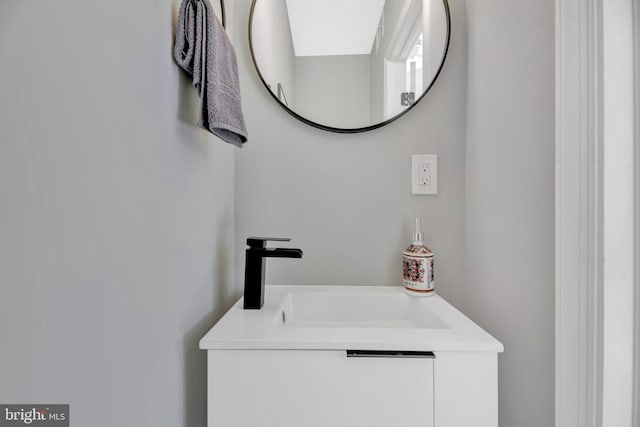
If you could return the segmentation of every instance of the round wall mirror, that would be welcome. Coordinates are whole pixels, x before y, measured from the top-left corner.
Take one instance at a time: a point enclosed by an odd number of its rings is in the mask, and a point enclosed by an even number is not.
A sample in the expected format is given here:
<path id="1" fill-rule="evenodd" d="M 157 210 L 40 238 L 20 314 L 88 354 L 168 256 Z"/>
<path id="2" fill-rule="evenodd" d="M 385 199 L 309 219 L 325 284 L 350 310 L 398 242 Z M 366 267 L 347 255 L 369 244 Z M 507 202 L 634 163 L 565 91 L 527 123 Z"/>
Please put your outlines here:
<path id="1" fill-rule="evenodd" d="M 442 69 L 448 50 L 450 34 L 450 15 L 447 0 L 253 0 L 249 25 L 249 37 L 252 57 L 260 78 L 272 96 L 289 113 L 307 124 L 332 132 L 353 133 L 375 129 L 400 117 L 420 101 L 431 87 Z"/>

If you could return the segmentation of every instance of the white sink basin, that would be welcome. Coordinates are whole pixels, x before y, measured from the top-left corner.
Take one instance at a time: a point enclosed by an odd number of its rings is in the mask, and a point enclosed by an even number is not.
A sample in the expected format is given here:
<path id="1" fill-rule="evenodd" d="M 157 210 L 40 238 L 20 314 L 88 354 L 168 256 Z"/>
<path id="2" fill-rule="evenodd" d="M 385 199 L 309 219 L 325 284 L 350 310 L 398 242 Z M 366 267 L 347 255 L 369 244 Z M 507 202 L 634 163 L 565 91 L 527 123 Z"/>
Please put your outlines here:
<path id="1" fill-rule="evenodd" d="M 284 327 L 329 327 L 366 328 L 412 328 L 445 329 L 449 328 L 446 322 L 434 312 L 428 297 L 416 298 L 402 293 L 374 292 L 369 293 L 357 292 L 331 292 L 287 293 L 283 299 L 274 320 L 274 324 Z"/>
<path id="2" fill-rule="evenodd" d="M 500 352 L 504 349 L 501 344 L 437 294 L 429 297 L 416 297 L 405 294 L 400 286 L 266 286 L 263 309 L 257 310 L 244 310 L 242 297 L 200 341 L 200 348 L 210 350 L 218 349 L 239 350 L 253 349 L 272 350 L 297 349 L 320 350 L 355 350 L 458 351 L 475 351 Z"/>

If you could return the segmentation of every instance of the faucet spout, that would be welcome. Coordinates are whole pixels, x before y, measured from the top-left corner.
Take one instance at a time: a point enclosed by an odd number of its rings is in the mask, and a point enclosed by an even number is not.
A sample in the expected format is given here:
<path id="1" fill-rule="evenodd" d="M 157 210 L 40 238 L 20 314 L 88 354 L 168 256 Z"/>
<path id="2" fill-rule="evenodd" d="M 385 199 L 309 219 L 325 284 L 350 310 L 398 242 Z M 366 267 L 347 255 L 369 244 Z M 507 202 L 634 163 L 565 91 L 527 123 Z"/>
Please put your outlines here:
<path id="1" fill-rule="evenodd" d="M 293 248 L 266 248 L 266 241 L 288 241 L 291 239 L 285 238 L 267 238 L 251 237 L 246 240 L 249 247 L 246 250 L 245 275 L 244 303 L 243 305 L 244 309 L 261 309 L 264 303 L 265 283 L 265 271 L 266 263 L 264 259 L 273 257 L 282 258 L 302 258 L 303 253 L 301 249 Z"/>
<path id="2" fill-rule="evenodd" d="M 271 257 L 292 258 L 302 258 L 303 253 L 301 249 L 293 248 L 266 248 L 261 250 L 262 257 Z"/>

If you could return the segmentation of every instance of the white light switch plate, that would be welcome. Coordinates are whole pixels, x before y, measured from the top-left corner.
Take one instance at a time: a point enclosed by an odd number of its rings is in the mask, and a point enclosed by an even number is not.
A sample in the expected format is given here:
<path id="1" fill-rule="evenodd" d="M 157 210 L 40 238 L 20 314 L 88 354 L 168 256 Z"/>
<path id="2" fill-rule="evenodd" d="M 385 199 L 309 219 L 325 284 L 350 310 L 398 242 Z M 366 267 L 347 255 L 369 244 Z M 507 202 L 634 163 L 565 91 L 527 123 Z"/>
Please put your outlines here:
<path id="1" fill-rule="evenodd" d="M 419 155 L 412 155 L 411 182 L 412 194 L 417 195 L 434 195 L 438 193 L 437 164 L 437 155 L 421 154 Z"/>

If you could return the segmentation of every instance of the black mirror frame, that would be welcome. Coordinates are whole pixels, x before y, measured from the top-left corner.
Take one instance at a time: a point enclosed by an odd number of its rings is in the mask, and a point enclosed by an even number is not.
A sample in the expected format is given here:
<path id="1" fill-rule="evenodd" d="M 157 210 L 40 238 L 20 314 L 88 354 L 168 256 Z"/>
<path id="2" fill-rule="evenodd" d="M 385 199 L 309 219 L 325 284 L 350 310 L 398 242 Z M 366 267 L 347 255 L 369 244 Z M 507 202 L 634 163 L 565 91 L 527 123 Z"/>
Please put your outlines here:
<path id="1" fill-rule="evenodd" d="M 451 34 L 451 21 L 450 10 L 448 0 L 442 0 L 445 8 L 445 12 L 447 23 L 447 32 L 444 53 L 439 67 L 428 87 L 424 91 L 418 99 L 411 105 L 400 113 L 384 121 L 368 126 L 356 128 L 340 128 L 328 126 L 315 122 L 300 115 L 281 102 L 276 94 L 271 91 L 259 68 L 255 57 L 254 50 L 252 32 L 252 26 L 254 11 L 257 0 L 252 0 L 249 18 L 248 29 L 248 34 L 251 57 L 256 71 L 261 81 L 273 99 L 288 113 L 292 116 L 310 126 L 326 131 L 346 134 L 366 132 L 382 127 L 398 119 L 415 107 L 424 97 L 427 94 L 438 78 L 443 68 L 449 49 Z"/>

